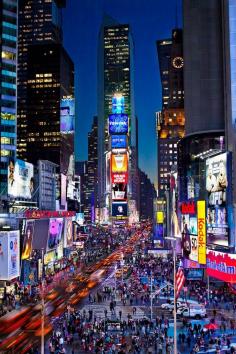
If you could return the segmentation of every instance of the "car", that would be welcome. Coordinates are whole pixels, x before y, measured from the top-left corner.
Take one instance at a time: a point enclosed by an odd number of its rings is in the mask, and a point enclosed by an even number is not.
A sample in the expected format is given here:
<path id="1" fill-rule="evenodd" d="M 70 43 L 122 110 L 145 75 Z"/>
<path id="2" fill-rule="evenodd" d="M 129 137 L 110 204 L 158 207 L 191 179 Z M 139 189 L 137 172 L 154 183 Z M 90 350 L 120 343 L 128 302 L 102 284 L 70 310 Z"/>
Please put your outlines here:
<path id="1" fill-rule="evenodd" d="M 164 309 L 171 310 L 171 312 L 174 308 L 174 301 L 169 302 L 171 303 L 165 303 L 161 305 L 161 308 Z M 186 303 L 178 301 L 177 302 L 177 308 L 178 308 L 184 305 Z"/>
<path id="2" fill-rule="evenodd" d="M 189 307 L 185 307 L 185 306 L 182 307 L 177 310 L 177 315 L 179 315 L 183 317 L 186 317 L 200 319 L 206 317 L 207 314 L 204 305 L 195 306 L 191 306 L 191 304 Z"/>

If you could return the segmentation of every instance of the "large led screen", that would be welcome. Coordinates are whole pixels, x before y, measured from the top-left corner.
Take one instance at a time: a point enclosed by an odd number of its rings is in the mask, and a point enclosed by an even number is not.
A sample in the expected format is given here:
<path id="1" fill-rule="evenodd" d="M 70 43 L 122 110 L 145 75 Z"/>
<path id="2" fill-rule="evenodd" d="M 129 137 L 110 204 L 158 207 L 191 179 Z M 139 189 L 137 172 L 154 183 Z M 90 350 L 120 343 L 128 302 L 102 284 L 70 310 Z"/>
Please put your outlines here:
<path id="1" fill-rule="evenodd" d="M 112 183 L 126 183 L 127 185 L 128 181 L 128 174 L 126 173 L 112 173 Z"/>
<path id="2" fill-rule="evenodd" d="M 34 191 L 34 169 L 33 165 L 24 161 L 20 160 L 16 160 L 15 163 L 12 159 L 9 163 L 8 170 L 8 194 L 10 197 L 17 198 L 31 199 Z"/>
<path id="3" fill-rule="evenodd" d="M 127 217 L 127 203 L 125 202 L 113 202 L 112 205 L 112 216 L 115 217 Z"/>
<path id="4" fill-rule="evenodd" d="M 128 168 L 128 158 L 127 154 L 123 154 L 117 155 L 112 154 L 112 164 L 111 169 L 112 173 L 121 172 L 127 172 Z"/>
<path id="5" fill-rule="evenodd" d="M 73 229 L 72 218 L 65 218 L 64 231 L 64 247 L 70 247 L 73 243 Z"/>
<path id="6" fill-rule="evenodd" d="M 115 200 L 127 200 L 127 184 L 123 183 L 116 183 L 112 185 L 112 199 Z"/>
<path id="7" fill-rule="evenodd" d="M 61 133 L 72 133 L 74 132 L 75 118 L 75 100 L 72 98 L 66 98 L 61 100 L 60 109 L 60 129 Z"/>
<path id="8" fill-rule="evenodd" d="M 128 132 L 128 115 L 126 114 L 111 114 L 113 115 L 109 115 L 109 120 L 108 118 L 109 124 L 109 133 L 112 134 L 127 134 Z"/>
<path id="9" fill-rule="evenodd" d="M 181 223 L 182 243 L 182 252 L 183 256 L 185 259 L 189 259 L 193 261 L 198 261 L 198 238 L 197 233 L 197 219 L 196 217 L 192 217 L 187 214 L 183 214 L 185 215 L 182 215 Z"/>
<path id="10" fill-rule="evenodd" d="M 22 253 L 21 258 L 23 260 L 29 259 L 31 256 L 32 248 L 32 244 L 34 232 L 34 227 L 35 221 L 33 220 L 27 220 L 25 226 L 25 231 L 24 236 Z"/>
<path id="11" fill-rule="evenodd" d="M 20 273 L 20 255 L 19 244 L 20 240 L 19 235 L 19 231 L 9 231 L 7 232 L 3 231 L 1 232 L 0 233 L 0 280 L 6 280 L 8 281 L 17 277 L 19 277 Z"/>
<path id="12" fill-rule="evenodd" d="M 112 135 L 111 138 L 111 147 L 112 149 L 123 148 L 127 148 L 127 137 L 124 135 Z"/>
<path id="13" fill-rule="evenodd" d="M 227 164 L 228 164 L 227 157 L 228 157 L 227 153 L 223 153 L 209 158 L 206 161 L 206 181 L 207 203 L 207 243 L 227 247 L 229 244 L 229 240 L 228 213 L 227 211 L 228 207 L 227 192 L 229 173 L 228 175 Z"/>
<path id="14" fill-rule="evenodd" d="M 112 99 L 112 113 L 117 114 L 124 113 L 125 107 L 125 103 L 124 96 L 123 96 L 119 94 L 120 95 L 115 95 Z"/>
<path id="15" fill-rule="evenodd" d="M 55 249 L 59 244 L 61 240 L 63 225 L 63 219 L 61 218 L 57 218 L 53 219 L 50 219 L 49 226 L 48 242 L 47 247 L 48 251 Z"/>

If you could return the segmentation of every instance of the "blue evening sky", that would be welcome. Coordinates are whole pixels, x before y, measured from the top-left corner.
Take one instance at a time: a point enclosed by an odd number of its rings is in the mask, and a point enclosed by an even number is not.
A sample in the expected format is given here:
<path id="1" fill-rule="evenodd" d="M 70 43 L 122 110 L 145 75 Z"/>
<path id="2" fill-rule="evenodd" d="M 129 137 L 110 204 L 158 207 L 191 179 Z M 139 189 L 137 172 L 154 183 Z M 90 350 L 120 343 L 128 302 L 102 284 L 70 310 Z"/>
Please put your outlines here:
<path id="1" fill-rule="evenodd" d="M 135 108 L 139 121 L 139 167 L 148 174 L 152 181 L 156 183 L 156 164 L 157 158 L 155 124 L 155 112 L 161 109 L 161 90 L 156 45 L 156 40 L 171 37 L 171 32 L 176 24 L 176 4 L 177 0 L 67 0 L 67 7 L 64 11 L 63 25 L 64 31 L 64 45 L 75 64 L 76 75 L 75 80 L 77 107 L 77 113 L 76 122 L 77 126 L 76 139 L 76 160 L 87 160 L 87 134 L 91 127 L 93 116 L 97 114 L 97 55 L 98 35 L 104 12 L 120 22 L 130 24 L 135 46 L 134 58 L 135 70 Z M 180 23 L 181 11 L 179 4 L 178 15 Z"/>

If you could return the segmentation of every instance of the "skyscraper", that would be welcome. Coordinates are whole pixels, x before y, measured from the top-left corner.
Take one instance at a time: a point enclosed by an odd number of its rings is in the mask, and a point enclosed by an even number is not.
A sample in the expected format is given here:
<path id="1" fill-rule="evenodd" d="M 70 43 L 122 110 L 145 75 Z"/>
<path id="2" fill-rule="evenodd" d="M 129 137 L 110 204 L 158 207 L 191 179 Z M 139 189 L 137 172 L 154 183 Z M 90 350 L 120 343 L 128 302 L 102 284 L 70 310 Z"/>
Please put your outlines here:
<path id="1" fill-rule="evenodd" d="M 107 172 L 109 168 L 108 165 L 110 147 L 109 142 L 108 117 L 112 112 L 112 99 L 115 94 L 120 94 L 124 99 L 124 112 L 128 115 L 129 119 L 128 143 L 129 151 L 136 157 L 130 160 L 129 169 L 129 177 L 128 190 L 129 198 L 137 200 L 138 198 L 136 191 L 132 187 L 132 181 L 137 173 L 137 159 L 136 128 L 134 104 L 133 73 L 133 43 L 129 25 L 125 24 L 124 25 L 118 24 L 111 18 L 105 17 L 100 30 L 98 54 L 98 123 L 99 145 L 98 149 L 99 155 L 98 169 L 99 177 L 99 202 L 101 207 L 111 208 L 111 187 Z"/>
<path id="2" fill-rule="evenodd" d="M 98 206 L 98 118 L 96 115 L 93 120 L 92 128 L 88 135 L 88 155 L 87 168 L 86 195 L 86 205 L 84 210 L 85 214 L 85 219 L 90 222 L 95 222 L 95 210 Z"/>
<path id="3" fill-rule="evenodd" d="M 62 99 L 70 98 L 72 101 L 74 97 L 74 65 L 62 44 L 62 8 L 66 5 L 66 0 L 54 0 L 50 1 L 46 0 L 39 1 L 35 0 L 20 0 L 19 5 L 19 39 L 18 92 L 18 142 L 17 147 L 18 157 L 34 163 L 39 159 L 47 159 L 59 165 L 62 173 L 67 174 L 74 149 L 74 137 L 72 133 L 74 127 L 70 127 L 70 133 L 64 131 L 64 127 L 62 128 L 60 120 L 60 103 Z M 70 110 L 71 107 L 63 107 L 63 116 Z"/>
<path id="4" fill-rule="evenodd" d="M 16 83 L 17 73 L 17 0 L 1 1 L 0 13 L 1 17 L 1 23 L 0 27 L 1 35 L 1 71 L 0 75 L 1 95 L 1 112 L 0 135 L 1 139 L 0 146 L 1 155 L 0 166 L 0 199 L 5 198 L 7 194 L 7 180 L 9 160 L 14 160 L 16 155 L 16 119 L 17 109 L 16 105 L 17 95 Z"/>
<path id="5" fill-rule="evenodd" d="M 154 200 L 156 197 L 156 191 L 154 186 L 145 172 L 140 169 L 139 170 L 140 190 L 140 216 L 141 220 L 149 219 L 153 220 L 154 214 Z"/>
<path id="6" fill-rule="evenodd" d="M 172 32 L 172 38 L 157 41 L 157 47 L 162 88 L 162 111 L 157 113 L 157 128 L 158 150 L 158 191 L 159 196 L 163 196 L 166 189 L 168 190 L 169 178 L 172 167 L 177 164 L 177 142 L 183 137 L 185 133 L 184 97 L 183 72 L 184 61 L 183 54 L 183 46 L 182 29 L 174 29 Z"/>

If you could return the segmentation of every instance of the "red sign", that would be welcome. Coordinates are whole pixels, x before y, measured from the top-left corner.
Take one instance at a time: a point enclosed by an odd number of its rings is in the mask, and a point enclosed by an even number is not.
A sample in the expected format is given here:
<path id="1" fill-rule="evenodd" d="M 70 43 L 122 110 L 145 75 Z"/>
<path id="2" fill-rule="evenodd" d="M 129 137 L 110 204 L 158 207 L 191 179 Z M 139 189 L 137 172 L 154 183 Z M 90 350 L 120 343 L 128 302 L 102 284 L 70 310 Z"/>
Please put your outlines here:
<path id="1" fill-rule="evenodd" d="M 207 250 L 207 273 L 208 275 L 225 282 L 232 283 L 236 283 L 236 254 L 233 254 L 215 251 L 211 250 Z"/>
<path id="2" fill-rule="evenodd" d="M 181 213 L 184 214 L 196 214 L 196 207 L 194 202 L 185 202 L 181 204 Z"/>
<path id="3" fill-rule="evenodd" d="M 24 217 L 28 219 L 38 219 L 47 218 L 66 217 L 72 217 L 76 215 L 76 212 L 74 211 L 52 211 L 32 210 L 28 210 L 24 212 Z"/>
<path id="4" fill-rule="evenodd" d="M 113 184 L 118 183 L 123 183 L 127 184 L 128 182 L 128 174 L 126 173 L 113 173 L 111 174 L 112 178 L 112 182 Z"/>

